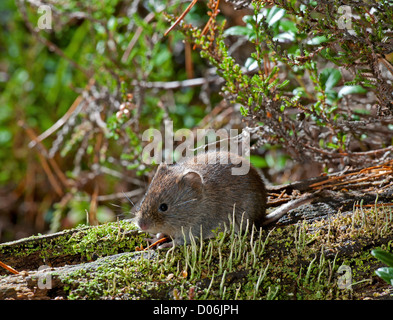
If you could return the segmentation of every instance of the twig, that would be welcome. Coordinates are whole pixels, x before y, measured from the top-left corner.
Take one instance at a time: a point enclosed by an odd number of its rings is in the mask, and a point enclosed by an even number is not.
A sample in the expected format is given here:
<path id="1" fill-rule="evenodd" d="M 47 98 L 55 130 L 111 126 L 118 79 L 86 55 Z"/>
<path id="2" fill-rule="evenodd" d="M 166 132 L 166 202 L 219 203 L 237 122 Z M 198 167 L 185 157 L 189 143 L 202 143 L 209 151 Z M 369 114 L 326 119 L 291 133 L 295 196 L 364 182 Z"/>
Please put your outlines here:
<path id="1" fill-rule="evenodd" d="M 0 266 L 14 274 L 19 274 L 19 272 L 11 267 L 7 265 L 0 261 Z"/>
<path id="2" fill-rule="evenodd" d="M 350 156 L 351 157 L 359 157 L 364 156 L 375 155 L 379 153 L 390 151 L 393 151 L 393 146 L 390 146 L 385 148 L 374 150 L 363 152 L 345 152 L 335 153 L 331 152 L 318 148 L 305 144 L 304 146 L 316 152 L 322 153 L 322 154 L 330 156 L 332 158 L 338 158 Z"/>
<path id="3" fill-rule="evenodd" d="M 393 67 L 389 61 L 388 61 L 380 55 L 378 54 L 377 56 L 380 62 L 381 61 L 384 65 L 389 71 L 393 76 Z"/>
<path id="4" fill-rule="evenodd" d="M 185 51 L 185 62 L 186 74 L 188 79 L 193 79 L 194 77 L 194 71 L 192 59 L 192 55 L 191 44 L 188 42 L 187 41 L 184 45 Z"/>
<path id="5" fill-rule="evenodd" d="M 37 143 L 36 145 L 43 154 L 43 158 L 47 159 L 48 152 L 41 142 L 40 142 L 32 129 L 28 128 L 24 122 L 20 120 L 19 125 L 25 129 L 31 140 Z M 60 169 L 54 158 L 49 158 L 48 160 L 51 165 L 52 169 L 53 169 L 57 176 L 65 187 L 69 187 L 70 186 L 69 181 L 66 177 L 64 173 Z"/>
<path id="6" fill-rule="evenodd" d="M 142 188 L 141 188 L 128 192 L 122 192 L 106 195 L 98 195 L 96 199 L 98 202 L 102 202 L 111 200 L 122 199 L 126 196 L 127 197 L 133 197 L 144 193 L 146 189 Z M 92 198 L 86 196 L 84 197 L 75 195 L 73 199 L 77 201 L 88 201 Z"/>
<path id="7" fill-rule="evenodd" d="M 221 0 L 217 0 L 216 5 L 214 9 L 211 14 L 210 19 L 209 19 L 201 33 L 201 35 L 205 35 L 206 34 L 209 27 L 213 20 L 217 15 L 219 12 L 218 8 L 220 1 Z M 195 45 L 194 48 L 195 50 Z"/>
<path id="8" fill-rule="evenodd" d="M 370 180 L 372 178 L 377 178 L 382 176 L 386 176 L 386 173 L 384 172 L 379 174 L 378 174 L 371 177 L 364 177 L 351 180 L 347 181 L 343 181 L 338 183 L 329 184 L 324 186 L 321 186 L 317 189 L 325 189 L 340 186 L 347 186 L 354 183 L 358 183 Z M 326 181 L 329 182 L 329 181 L 330 180 Z"/>
<path id="9" fill-rule="evenodd" d="M 132 50 L 143 31 L 144 30 L 143 27 L 139 26 L 135 32 L 134 35 L 128 45 L 122 56 L 121 61 L 122 63 L 126 63 L 129 56 Z M 145 22 L 148 23 L 155 17 L 155 12 L 152 12 L 148 14 L 144 19 Z"/>
<path id="10" fill-rule="evenodd" d="M 90 205 L 88 215 L 89 224 L 94 226 L 98 225 L 97 212 L 98 202 L 97 200 L 99 189 L 97 181 L 95 181 L 94 189 L 93 193 L 91 197 Z"/>
<path id="11" fill-rule="evenodd" d="M 48 177 L 50 183 L 54 189 L 57 194 L 62 197 L 64 194 L 62 189 L 52 172 L 46 158 L 39 152 L 37 152 L 37 154 L 41 163 L 43 169 Z M 35 140 L 35 135 L 32 129 L 28 128 L 23 121 L 19 121 L 20 126 L 23 127 L 29 136 L 31 140 Z M 68 184 L 67 179 L 66 181 L 65 177 L 61 176 L 64 180 L 63 183 Z M 45 151 L 46 153 L 46 151 L 42 145 L 40 145 L 41 149 Z M 55 163 L 53 159 L 51 160 Z"/>
<path id="12" fill-rule="evenodd" d="M 137 86 L 142 88 L 151 89 L 153 88 L 158 89 L 170 90 L 183 88 L 199 86 L 219 80 L 222 81 L 222 79 L 216 76 L 204 78 L 199 78 L 189 79 L 181 81 L 170 81 L 166 82 L 162 81 L 157 81 L 153 82 L 133 80 L 131 83 L 132 86 Z"/>
<path id="13" fill-rule="evenodd" d="M 342 186 L 340 187 L 345 187 L 352 188 L 361 186 L 363 188 L 374 184 L 370 180 L 393 175 L 393 160 L 386 163 L 378 166 L 370 167 L 346 174 L 337 176 L 335 177 L 331 177 L 327 180 L 320 182 L 315 183 L 309 186 L 310 188 L 319 189 L 319 190 Z M 384 183 L 386 183 L 386 179 L 384 179 Z M 363 183 L 367 181 L 369 183 Z"/>
<path id="14" fill-rule="evenodd" d="M 378 207 L 393 206 L 393 203 L 377 203 L 375 204 L 356 204 L 353 206 L 358 207 L 366 207 L 371 208 Z"/>
<path id="15" fill-rule="evenodd" d="M 169 240 L 171 239 L 167 237 L 164 237 L 156 241 L 147 247 L 145 248 L 142 247 L 144 246 L 138 247 L 136 247 L 135 250 L 138 251 L 145 251 L 154 247 L 160 244 Z"/>
<path id="16" fill-rule="evenodd" d="M 42 141 L 48 137 L 56 131 L 67 122 L 67 121 L 71 116 L 76 109 L 81 104 L 83 99 L 82 95 L 79 95 L 72 104 L 71 106 L 63 116 L 53 125 L 48 129 L 28 144 L 28 148 L 33 148 L 37 143 Z M 91 86 L 95 83 L 95 79 L 90 79 L 87 85 L 85 90 L 89 90 Z"/>
<path id="17" fill-rule="evenodd" d="M 180 22 L 188 13 L 196 3 L 199 0 L 192 0 L 192 1 L 186 9 L 178 18 L 173 25 L 169 28 L 167 30 L 164 34 L 164 36 L 167 36 L 170 31 L 178 24 L 180 23 Z"/>

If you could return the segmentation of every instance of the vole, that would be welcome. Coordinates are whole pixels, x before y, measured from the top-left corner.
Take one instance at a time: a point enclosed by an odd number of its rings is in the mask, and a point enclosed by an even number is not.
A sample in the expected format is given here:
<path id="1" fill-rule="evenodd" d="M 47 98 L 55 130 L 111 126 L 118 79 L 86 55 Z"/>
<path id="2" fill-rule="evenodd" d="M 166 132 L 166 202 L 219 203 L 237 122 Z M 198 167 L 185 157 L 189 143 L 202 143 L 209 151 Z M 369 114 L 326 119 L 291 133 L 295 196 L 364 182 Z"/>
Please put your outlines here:
<path id="1" fill-rule="evenodd" d="M 173 243 L 166 243 L 160 247 L 183 244 L 190 241 L 190 231 L 194 237 L 210 238 L 214 235 L 213 230 L 225 227 L 233 217 L 235 224 L 235 230 L 243 229 L 254 224 L 257 228 L 275 221 L 292 209 L 310 201 L 310 197 L 306 196 L 283 205 L 272 213 L 266 215 L 267 194 L 264 182 L 256 169 L 249 164 L 248 160 L 232 153 L 218 151 L 199 154 L 172 165 L 160 164 L 142 200 L 136 209 L 134 221 L 140 230 L 152 234 L 157 234 L 156 240 L 162 237 L 170 237 Z M 248 173 L 241 175 L 233 175 L 232 169 L 238 168 L 247 163 Z"/>

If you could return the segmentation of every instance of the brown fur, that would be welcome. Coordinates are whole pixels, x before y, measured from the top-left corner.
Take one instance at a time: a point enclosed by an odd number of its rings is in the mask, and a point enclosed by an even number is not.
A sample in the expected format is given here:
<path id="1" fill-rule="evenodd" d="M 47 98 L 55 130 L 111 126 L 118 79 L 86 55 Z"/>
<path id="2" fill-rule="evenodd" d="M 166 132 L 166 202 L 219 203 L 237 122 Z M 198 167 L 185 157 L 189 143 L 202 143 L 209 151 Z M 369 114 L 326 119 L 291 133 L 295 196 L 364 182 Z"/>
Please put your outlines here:
<path id="1" fill-rule="evenodd" d="M 246 175 L 232 175 L 232 168 L 240 166 L 232 163 L 230 158 L 243 162 L 248 160 L 226 152 L 212 152 L 199 155 L 195 157 L 186 159 L 182 162 L 173 165 L 161 164 L 158 169 L 146 193 L 137 210 L 135 221 L 142 230 L 153 234 L 161 233 L 172 238 L 175 244 L 181 244 L 184 240 L 189 241 L 189 231 L 195 236 L 199 237 L 202 229 L 202 237 L 207 238 L 213 235 L 212 230 L 223 228 L 224 224 L 228 225 L 229 219 L 234 214 L 235 224 L 238 229 L 241 223 L 243 230 L 248 223 L 250 227 L 253 223 L 258 227 L 263 224 L 266 212 L 266 191 L 265 186 L 258 172 L 252 166 Z M 207 160 L 209 156 L 217 159 L 215 164 L 208 164 Z M 167 210 L 159 210 L 161 204 L 167 204 Z M 228 164 L 223 164 L 223 160 L 227 160 Z"/>

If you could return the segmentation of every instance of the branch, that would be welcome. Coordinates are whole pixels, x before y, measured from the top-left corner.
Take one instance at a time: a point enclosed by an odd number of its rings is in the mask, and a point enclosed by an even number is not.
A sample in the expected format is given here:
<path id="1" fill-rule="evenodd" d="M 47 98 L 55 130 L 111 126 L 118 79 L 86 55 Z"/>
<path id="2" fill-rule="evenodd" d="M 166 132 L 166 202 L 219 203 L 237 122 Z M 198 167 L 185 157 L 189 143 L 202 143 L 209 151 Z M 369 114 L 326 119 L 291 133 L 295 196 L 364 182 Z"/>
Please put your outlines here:
<path id="1" fill-rule="evenodd" d="M 200 86 L 208 83 L 217 82 L 223 83 L 223 79 L 218 76 L 213 76 L 205 78 L 199 78 L 189 79 L 181 81 L 170 81 L 166 82 L 160 81 L 153 82 L 133 80 L 131 83 L 132 86 L 137 86 L 142 88 L 151 89 L 153 88 L 158 89 L 170 90 L 191 87 Z"/>

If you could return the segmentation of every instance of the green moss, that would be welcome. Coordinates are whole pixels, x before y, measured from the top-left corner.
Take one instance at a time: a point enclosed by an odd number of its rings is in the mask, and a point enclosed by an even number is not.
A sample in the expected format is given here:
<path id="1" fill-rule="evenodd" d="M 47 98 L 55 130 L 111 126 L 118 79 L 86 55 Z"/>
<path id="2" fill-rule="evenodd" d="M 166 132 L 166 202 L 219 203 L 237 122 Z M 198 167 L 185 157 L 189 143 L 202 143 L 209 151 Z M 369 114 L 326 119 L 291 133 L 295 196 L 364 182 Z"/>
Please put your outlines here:
<path id="1" fill-rule="evenodd" d="M 300 300 L 315 299 L 359 299 L 372 293 L 372 279 L 377 280 L 374 271 L 381 265 L 370 253 L 371 249 L 378 247 L 391 249 L 393 241 L 392 209 L 382 208 L 373 208 L 366 210 L 360 206 L 351 213 L 338 213 L 327 218 L 312 222 L 302 222 L 295 225 L 236 233 L 231 229 L 227 232 L 217 232 L 216 237 L 202 241 L 196 238 L 191 238 L 191 244 L 169 249 L 153 250 L 136 252 L 135 247 L 143 243 L 144 234 L 135 231 L 135 226 L 127 222 L 110 223 L 97 227 L 92 227 L 70 235 L 61 241 L 47 244 L 45 255 L 58 255 L 67 252 L 77 253 L 89 258 L 94 256 L 103 257 L 96 261 L 100 265 L 92 269 L 78 269 L 65 275 L 60 275 L 69 299 L 296 299 Z M 346 277 L 350 277 L 349 287 L 342 287 L 342 281 Z M 351 274 L 345 274 L 337 272 L 344 266 Z M 125 254 L 114 255 L 120 252 Z"/>
<path id="2" fill-rule="evenodd" d="M 78 255 L 88 260 L 92 259 L 93 255 L 104 256 L 126 251 L 134 251 L 136 246 L 140 244 L 143 240 L 141 234 L 137 236 L 136 227 L 128 221 L 120 221 L 118 222 L 108 223 L 95 227 L 91 227 L 81 226 L 72 230 L 72 232 L 68 232 L 63 235 L 52 238 L 47 238 L 40 239 L 36 236 L 29 237 L 19 244 L 10 246 L 6 244 L 0 245 L 0 253 L 12 255 L 16 257 L 28 257 L 34 253 L 38 253 L 40 258 L 44 259 L 70 255 Z M 33 241 L 39 239 L 39 241 Z"/>
<path id="3" fill-rule="evenodd" d="M 304 222 L 300 224 L 266 230 L 236 234 L 232 231 L 217 233 L 215 238 L 202 241 L 192 239 L 192 244 L 166 250 L 157 250 L 150 259 L 141 254 L 136 260 L 134 256 L 121 257 L 117 260 L 108 262 L 107 266 L 99 269 L 88 277 L 86 281 L 81 281 L 78 273 L 69 276 L 67 281 L 70 285 L 69 298 L 80 299 L 110 298 L 149 299 L 298 299 L 342 299 L 359 298 L 363 295 L 355 290 L 361 291 L 369 285 L 377 263 L 370 254 L 368 249 L 362 250 L 364 243 L 374 243 L 382 237 L 393 237 L 393 228 L 390 220 L 391 214 L 384 209 L 373 208 L 360 214 L 357 208 L 353 214 L 338 214 L 333 217 L 314 222 Z M 342 264 L 351 267 L 352 286 L 350 289 L 340 288 L 338 282 L 341 276 L 337 271 Z"/>
<path id="4" fill-rule="evenodd" d="M 78 233 L 76 237 L 68 240 L 68 244 L 72 251 L 86 256 L 88 260 L 91 259 L 93 255 L 102 256 L 112 255 L 120 252 L 129 251 L 134 251 L 136 246 L 140 245 L 142 238 L 140 237 L 126 237 L 127 233 L 134 231 L 136 231 L 136 227 L 131 223 L 123 221 L 121 221 L 114 223 L 109 223 L 96 227 L 91 228 L 85 235 Z"/>

